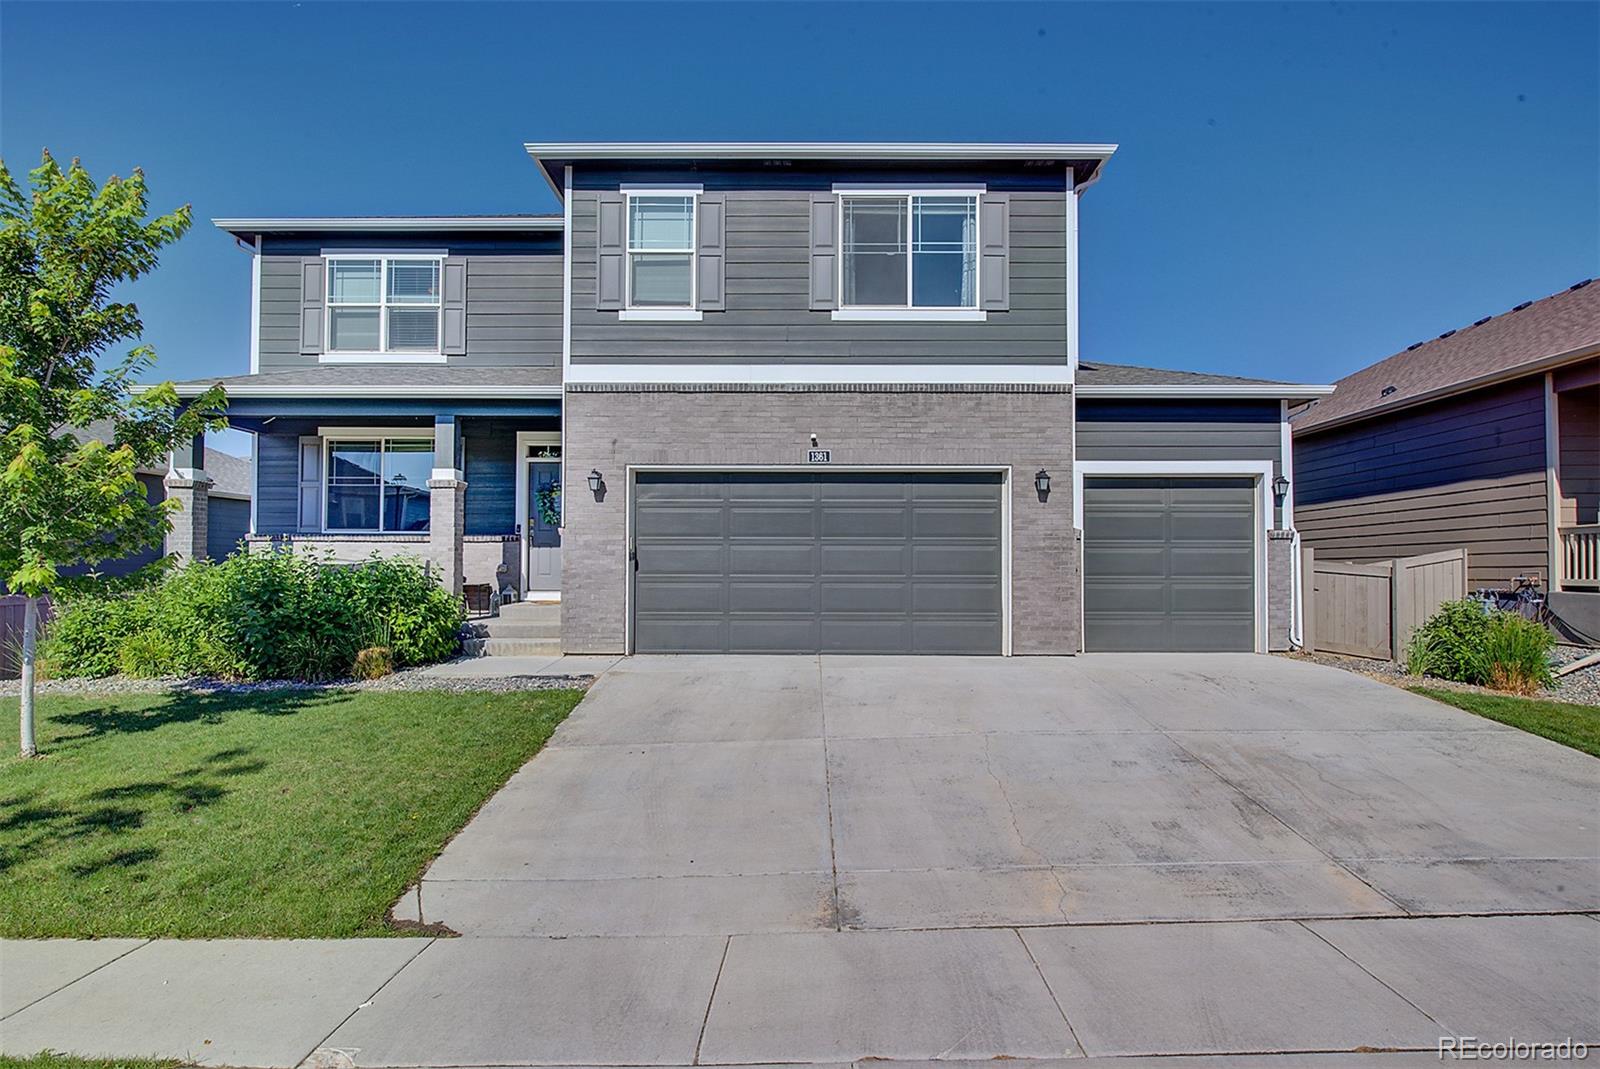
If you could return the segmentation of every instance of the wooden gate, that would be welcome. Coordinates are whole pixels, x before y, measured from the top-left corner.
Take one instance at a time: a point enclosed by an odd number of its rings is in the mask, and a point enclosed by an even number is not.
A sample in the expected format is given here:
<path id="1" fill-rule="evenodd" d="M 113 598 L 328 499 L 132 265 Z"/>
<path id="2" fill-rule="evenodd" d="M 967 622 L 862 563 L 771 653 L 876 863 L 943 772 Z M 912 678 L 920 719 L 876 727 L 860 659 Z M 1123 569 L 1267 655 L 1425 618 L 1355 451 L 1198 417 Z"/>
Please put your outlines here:
<path id="1" fill-rule="evenodd" d="M 1313 548 L 1304 547 L 1302 562 L 1305 603 L 1305 644 L 1308 652 L 1325 652 L 1380 659 L 1401 660 L 1413 632 L 1445 602 L 1466 596 L 1467 556 L 1465 548 L 1366 564 L 1317 560 Z"/>

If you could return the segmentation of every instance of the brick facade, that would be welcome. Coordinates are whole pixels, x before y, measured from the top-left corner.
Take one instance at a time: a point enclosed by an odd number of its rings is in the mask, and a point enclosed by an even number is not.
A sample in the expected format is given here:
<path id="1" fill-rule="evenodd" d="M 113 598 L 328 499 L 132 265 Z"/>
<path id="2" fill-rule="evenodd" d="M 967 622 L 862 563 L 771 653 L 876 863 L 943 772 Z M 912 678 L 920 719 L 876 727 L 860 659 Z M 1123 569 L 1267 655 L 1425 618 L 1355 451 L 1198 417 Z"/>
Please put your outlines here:
<path id="1" fill-rule="evenodd" d="M 207 559 L 209 492 L 212 482 L 202 472 L 196 479 L 169 473 L 165 481 L 168 499 L 179 503 L 178 510 L 167 513 L 171 525 L 165 540 L 165 552 L 182 563 Z"/>
<path id="2" fill-rule="evenodd" d="M 1080 585 L 1072 503 L 1072 398 L 1068 388 L 1053 386 L 802 385 L 656 386 L 568 385 L 565 401 L 565 462 L 570 491 L 564 495 L 562 648 L 569 653 L 616 653 L 624 650 L 626 621 L 628 465 L 790 466 L 804 464 L 811 434 L 832 453 L 832 467 L 1010 466 L 1012 649 L 1017 654 L 1075 653 L 1080 647 Z M 1043 503 L 1032 485 L 1035 471 L 1050 470 L 1055 488 Z M 583 482 L 592 468 L 601 472 L 605 485 L 599 501 Z"/>
<path id="3" fill-rule="evenodd" d="M 1293 607 L 1293 562 L 1294 546 L 1292 530 L 1274 530 L 1269 533 L 1267 549 L 1267 649 L 1274 652 L 1289 650 Z"/>

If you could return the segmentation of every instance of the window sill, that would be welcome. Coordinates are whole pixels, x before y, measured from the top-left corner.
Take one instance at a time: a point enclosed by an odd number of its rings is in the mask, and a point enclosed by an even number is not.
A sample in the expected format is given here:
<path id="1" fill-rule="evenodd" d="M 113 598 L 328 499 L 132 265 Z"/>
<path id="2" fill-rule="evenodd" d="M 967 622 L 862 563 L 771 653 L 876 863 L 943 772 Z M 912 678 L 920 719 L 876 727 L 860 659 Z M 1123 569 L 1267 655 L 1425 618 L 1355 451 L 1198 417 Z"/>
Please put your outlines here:
<path id="1" fill-rule="evenodd" d="M 700 322 L 703 318 L 703 311 L 696 309 L 625 309 L 618 312 L 619 321 L 656 322 Z"/>
<path id="2" fill-rule="evenodd" d="M 983 322 L 987 320 L 987 311 L 979 309 L 926 309 L 910 308 L 902 309 L 890 308 L 886 309 L 840 309 L 832 311 L 831 318 L 835 321 L 864 322 Z"/>
<path id="3" fill-rule="evenodd" d="M 399 352 L 391 353 L 349 352 L 325 353 L 318 355 L 318 362 L 327 364 L 394 363 L 442 364 L 447 362 L 447 356 L 437 353 L 421 353 Z"/>

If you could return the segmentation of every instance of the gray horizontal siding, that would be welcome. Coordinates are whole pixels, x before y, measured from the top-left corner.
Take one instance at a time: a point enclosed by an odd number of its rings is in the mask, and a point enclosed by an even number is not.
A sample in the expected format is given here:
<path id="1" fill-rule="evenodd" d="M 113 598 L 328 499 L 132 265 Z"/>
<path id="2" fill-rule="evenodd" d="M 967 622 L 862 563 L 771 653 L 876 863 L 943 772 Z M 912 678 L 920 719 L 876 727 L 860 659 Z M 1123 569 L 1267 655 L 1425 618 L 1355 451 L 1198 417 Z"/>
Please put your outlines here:
<path id="1" fill-rule="evenodd" d="M 1506 586 L 1515 575 L 1549 575 L 1547 488 L 1542 472 L 1466 481 L 1442 486 L 1371 495 L 1296 507 L 1296 524 L 1305 545 L 1313 547 L 1321 559 L 1366 563 L 1464 547 L 1468 554 L 1468 581 L 1471 586 Z"/>
<path id="2" fill-rule="evenodd" d="M 1280 406 L 1278 401 L 1248 402 L 1145 402 L 1080 400 L 1077 405 L 1076 458 L 1081 460 L 1170 462 L 1187 461 L 1271 461 L 1275 477 L 1282 472 Z"/>
<path id="3" fill-rule="evenodd" d="M 250 507 L 249 501 L 211 496 L 208 501 L 207 518 L 207 554 L 210 559 L 221 560 L 238 551 L 239 542 L 248 535 Z"/>
<path id="4" fill-rule="evenodd" d="M 256 532 L 263 535 L 293 533 L 297 530 L 298 514 L 298 436 L 290 434 L 263 434 L 256 435 Z"/>
<path id="5" fill-rule="evenodd" d="M 385 241 L 280 239 L 264 247 L 261 269 L 260 366 L 262 372 L 293 370 L 316 366 L 317 359 L 299 352 L 301 282 L 300 257 L 319 254 L 324 248 L 439 248 L 467 259 L 466 354 L 449 358 L 450 367 L 526 367 L 544 369 L 533 381 L 560 382 L 562 265 L 559 238 L 517 241 L 452 238 L 444 242 L 436 235 L 415 235 L 402 242 L 390 235 Z"/>
<path id="6" fill-rule="evenodd" d="M 844 176 L 786 176 L 783 188 L 751 188 L 756 179 L 730 180 L 729 176 L 695 176 L 709 188 L 726 189 L 726 311 L 707 312 L 702 323 L 622 323 L 616 313 L 595 310 L 597 184 L 572 192 L 573 351 L 573 362 L 763 362 L 1006 363 L 1061 364 L 1066 360 L 1065 195 L 1058 177 L 1055 191 L 1033 187 L 1011 192 L 1011 310 L 990 313 L 986 323 L 835 323 L 828 312 L 810 310 L 808 237 L 810 192 Z"/>
<path id="7" fill-rule="evenodd" d="M 514 432 L 464 436 L 464 474 L 467 484 L 465 503 L 465 534 L 470 535 L 502 535 L 515 533 L 518 522 L 515 505 L 516 453 Z"/>
<path id="8" fill-rule="evenodd" d="M 1541 472 L 1545 468 L 1543 379 L 1533 377 L 1341 428 L 1298 436 L 1294 447 L 1298 504 L 1303 505 L 1447 486 L 1456 483 Z"/>

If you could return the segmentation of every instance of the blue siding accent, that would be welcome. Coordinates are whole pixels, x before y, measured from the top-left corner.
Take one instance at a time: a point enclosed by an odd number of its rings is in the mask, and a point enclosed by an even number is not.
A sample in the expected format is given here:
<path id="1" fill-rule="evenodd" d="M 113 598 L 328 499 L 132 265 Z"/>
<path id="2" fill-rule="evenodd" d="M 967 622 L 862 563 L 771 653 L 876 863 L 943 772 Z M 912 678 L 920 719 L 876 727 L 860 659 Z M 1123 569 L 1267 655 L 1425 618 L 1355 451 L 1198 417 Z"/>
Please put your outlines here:
<path id="1" fill-rule="evenodd" d="M 208 505 L 207 556 L 213 560 L 222 560 L 238 551 L 238 544 L 248 534 L 250 505 L 249 501 L 211 496 Z"/>
<path id="2" fill-rule="evenodd" d="M 275 398 L 238 397 L 229 399 L 227 415 L 244 419 L 263 419 L 269 417 L 304 417 L 370 420 L 402 415 L 427 417 L 427 426 L 431 427 L 433 416 L 443 410 L 466 416 L 508 416 L 553 417 L 560 415 L 560 399 L 510 400 L 436 399 L 367 399 Z M 425 376 L 426 370 L 419 370 L 419 377 Z"/>
<path id="3" fill-rule="evenodd" d="M 269 256 L 317 256 L 326 250 L 443 249 L 451 256 L 484 253 L 561 255 L 561 231 L 521 235 L 506 233 L 470 233 L 424 232 L 407 234 L 383 231 L 368 233 L 348 232 L 263 235 L 263 254 Z"/>
<path id="4" fill-rule="evenodd" d="M 256 488 L 257 534 L 279 534 L 292 533 L 297 529 L 298 507 L 298 436 L 290 434 L 259 434 L 257 440 L 257 484 Z"/>
<path id="5" fill-rule="evenodd" d="M 1281 413 L 1278 400 L 1211 400 L 1201 401 L 1179 400 L 1080 399 L 1077 403 L 1077 418 L 1079 422 L 1153 423 L 1159 422 L 1208 423 L 1279 423 Z"/>
<path id="6" fill-rule="evenodd" d="M 514 432 L 478 436 L 466 434 L 464 475 L 467 483 L 465 505 L 465 533 L 469 535 L 506 535 L 515 533 L 517 522 L 515 503 L 516 455 Z"/>

